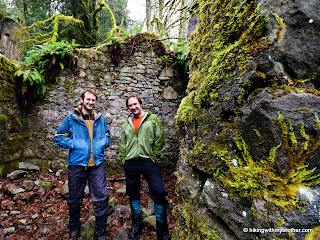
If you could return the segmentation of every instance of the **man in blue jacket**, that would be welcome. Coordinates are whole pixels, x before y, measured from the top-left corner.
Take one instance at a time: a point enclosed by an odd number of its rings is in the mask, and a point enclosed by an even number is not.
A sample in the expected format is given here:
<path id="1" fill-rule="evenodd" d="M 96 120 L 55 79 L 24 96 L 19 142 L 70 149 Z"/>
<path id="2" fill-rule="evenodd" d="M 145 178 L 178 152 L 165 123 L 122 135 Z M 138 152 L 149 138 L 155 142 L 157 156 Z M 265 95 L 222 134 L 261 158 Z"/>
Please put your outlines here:
<path id="1" fill-rule="evenodd" d="M 94 107 L 97 99 L 96 94 L 93 90 L 88 89 L 83 92 L 80 99 L 81 103 L 79 107 L 76 107 L 72 113 L 68 114 L 57 131 L 55 138 L 55 143 L 64 148 L 69 149 L 68 162 L 68 179 L 69 193 L 67 198 L 67 202 L 69 209 L 69 239 L 74 240 L 78 239 L 80 232 L 80 209 L 82 204 L 84 189 L 88 180 L 90 195 L 93 203 L 96 220 L 96 224 L 95 239 L 102 240 L 106 240 L 106 232 L 107 212 L 109 197 L 107 191 L 107 185 L 104 164 L 104 148 L 109 146 L 110 142 L 110 132 L 105 119 L 102 114 L 94 111 Z"/>

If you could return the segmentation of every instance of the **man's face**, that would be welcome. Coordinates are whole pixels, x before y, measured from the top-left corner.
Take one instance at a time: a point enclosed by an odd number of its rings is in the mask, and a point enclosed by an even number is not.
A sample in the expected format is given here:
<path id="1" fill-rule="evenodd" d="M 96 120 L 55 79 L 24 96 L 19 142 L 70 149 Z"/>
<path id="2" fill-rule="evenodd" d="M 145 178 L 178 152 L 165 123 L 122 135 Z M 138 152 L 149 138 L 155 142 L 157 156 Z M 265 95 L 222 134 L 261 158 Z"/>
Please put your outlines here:
<path id="1" fill-rule="evenodd" d="M 131 113 L 136 117 L 141 117 L 143 114 L 142 106 L 139 102 L 137 98 L 133 97 L 132 97 L 128 99 L 128 107 Z"/>
<path id="2" fill-rule="evenodd" d="M 86 92 L 84 96 L 84 99 L 80 98 L 81 103 L 83 104 L 84 112 L 85 113 L 90 113 L 94 107 L 96 102 L 96 96 L 89 92 Z"/>

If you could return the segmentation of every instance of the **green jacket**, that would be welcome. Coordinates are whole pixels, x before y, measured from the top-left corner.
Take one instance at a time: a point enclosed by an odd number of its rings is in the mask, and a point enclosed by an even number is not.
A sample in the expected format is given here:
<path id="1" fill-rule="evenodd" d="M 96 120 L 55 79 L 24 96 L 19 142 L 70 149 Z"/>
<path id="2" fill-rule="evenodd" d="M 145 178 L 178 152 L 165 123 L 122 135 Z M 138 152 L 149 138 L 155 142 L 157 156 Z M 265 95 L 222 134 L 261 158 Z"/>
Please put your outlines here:
<path id="1" fill-rule="evenodd" d="M 135 158 L 150 158 L 155 161 L 159 160 L 160 156 L 163 152 L 165 147 L 165 143 L 162 125 L 158 117 L 149 111 L 145 115 L 145 116 L 142 120 L 138 130 L 138 135 L 135 131 L 132 122 L 132 115 L 122 124 L 121 131 L 119 139 L 119 150 L 118 161 L 122 164 L 127 160 Z"/>

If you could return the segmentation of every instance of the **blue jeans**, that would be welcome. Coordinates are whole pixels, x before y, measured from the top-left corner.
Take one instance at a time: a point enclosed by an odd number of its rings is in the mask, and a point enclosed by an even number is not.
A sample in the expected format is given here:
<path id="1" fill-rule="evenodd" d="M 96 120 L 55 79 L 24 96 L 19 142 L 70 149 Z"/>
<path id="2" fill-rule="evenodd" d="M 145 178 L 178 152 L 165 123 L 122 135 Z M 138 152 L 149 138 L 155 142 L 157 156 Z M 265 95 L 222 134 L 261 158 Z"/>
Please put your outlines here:
<path id="1" fill-rule="evenodd" d="M 139 159 L 134 159 L 126 160 L 124 165 L 125 169 L 126 179 L 126 191 L 131 201 L 140 200 L 140 179 L 141 173 L 146 180 L 147 180 L 149 189 L 150 197 L 156 204 L 165 204 L 166 200 L 165 198 L 168 193 L 164 188 L 163 180 L 159 166 L 150 159 L 137 158 Z"/>
<path id="2" fill-rule="evenodd" d="M 82 166 L 68 166 L 68 179 L 69 193 L 67 199 L 67 203 L 69 207 L 69 210 L 79 211 L 82 204 L 84 191 L 87 182 L 88 180 L 88 184 L 90 196 L 93 202 L 93 205 L 96 218 L 103 215 L 107 213 L 109 197 L 107 191 L 107 182 L 106 180 L 104 164 L 100 164 L 99 166 L 88 167 L 86 168 Z"/>

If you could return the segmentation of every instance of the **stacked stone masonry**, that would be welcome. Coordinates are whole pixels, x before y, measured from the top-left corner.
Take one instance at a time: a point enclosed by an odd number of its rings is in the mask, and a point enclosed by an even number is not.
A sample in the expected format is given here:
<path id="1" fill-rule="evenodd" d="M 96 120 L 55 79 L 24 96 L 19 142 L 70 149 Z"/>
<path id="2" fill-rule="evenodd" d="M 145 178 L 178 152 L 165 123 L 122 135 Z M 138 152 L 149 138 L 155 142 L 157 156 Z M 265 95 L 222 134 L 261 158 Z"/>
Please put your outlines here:
<path id="1" fill-rule="evenodd" d="M 143 102 L 143 108 L 150 111 L 159 117 L 163 125 L 166 144 L 166 148 L 159 164 L 164 167 L 173 167 L 178 159 L 178 137 L 175 122 L 175 116 L 181 100 L 188 79 L 183 79 L 173 67 L 168 65 L 161 66 L 158 56 L 151 50 L 143 47 L 139 49 L 132 55 L 126 54 L 126 49 L 122 46 L 123 56 L 118 68 L 112 63 L 108 47 L 102 49 L 102 55 L 94 56 L 87 54 L 79 55 L 77 74 L 73 74 L 67 69 L 60 74 L 58 82 L 51 89 L 47 89 L 46 98 L 38 102 L 26 113 L 25 124 L 27 133 L 33 136 L 31 141 L 26 141 L 24 147 L 25 158 L 34 163 L 46 161 L 49 165 L 53 160 L 65 168 L 68 150 L 63 149 L 54 144 L 54 135 L 65 117 L 74 107 L 79 105 L 80 95 L 84 89 L 89 88 L 93 89 L 97 92 L 98 98 L 96 110 L 104 114 L 111 132 L 111 146 L 105 150 L 106 164 L 109 170 L 116 170 L 120 168 L 117 162 L 118 148 L 118 141 L 122 122 L 130 115 L 125 102 L 127 97 L 132 94 L 139 94 Z"/>

